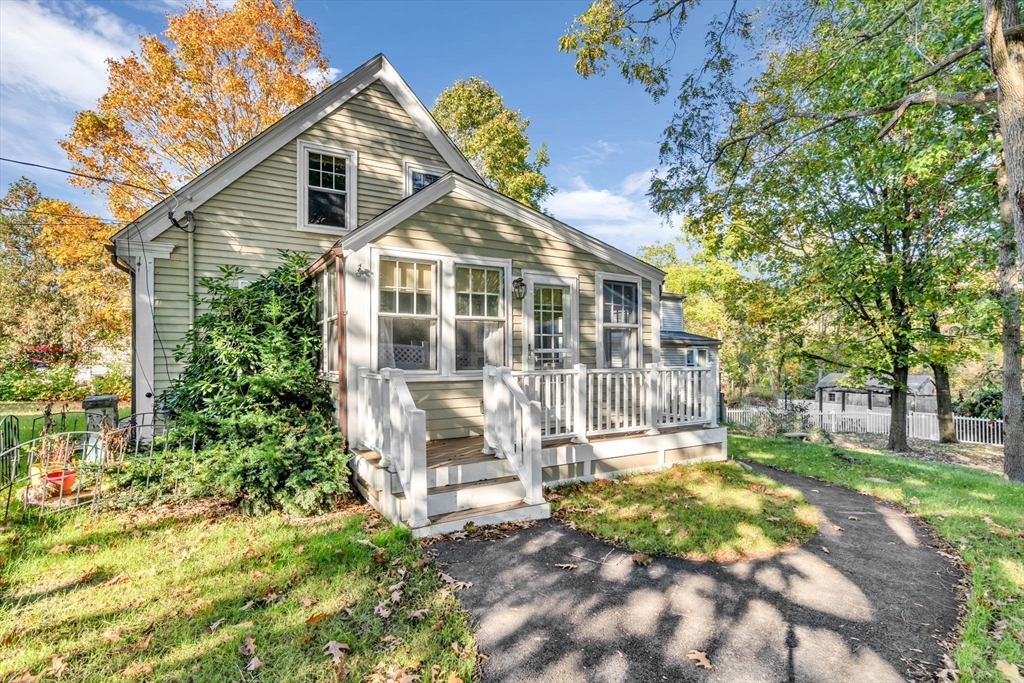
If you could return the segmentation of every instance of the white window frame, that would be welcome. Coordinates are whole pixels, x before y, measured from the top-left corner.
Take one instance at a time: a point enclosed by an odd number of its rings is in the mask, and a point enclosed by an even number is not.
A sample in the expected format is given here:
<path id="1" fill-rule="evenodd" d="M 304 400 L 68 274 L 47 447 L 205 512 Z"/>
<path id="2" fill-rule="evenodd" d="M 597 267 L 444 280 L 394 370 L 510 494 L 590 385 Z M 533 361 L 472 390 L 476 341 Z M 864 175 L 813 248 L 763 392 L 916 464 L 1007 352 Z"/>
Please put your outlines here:
<path id="1" fill-rule="evenodd" d="M 535 338 L 533 302 L 535 285 L 550 286 L 564 286 L 570 288 L 570 314 L 571 318 L 568 333 L 568 344 L 572 365 L 579 364 L 579 343 L 580 327 L 579 304 L 579 277 L 558 274 L 547 271 L 522 270 L 522 275 L 527 287 L 526 294 L 522 301 L 522 340 L 521 357 L 523 370 L 533 370 L 531 349 Z"/>
<path id="2" fill-rule="evenodd" d="M 596 306 L 595 316 L 596 320 L 596 332 L 597 368 L 606 369 L 604 342 L 604 332 L 605 324 L 603 319 L 604 289 L 605 281 L 630 283 L 637 285 L 637 293 L 638 317 L 636 325 L 637 335 L 637 367 L 644 367 L 644 350 L 643 335 L 644 303 L 643 280 L 640 276 L 597 271 L 595 284 Z M 613 325 L 617 328 L 621 325 Z"/>
<path id="3" fill-rule="evenodd" d="M 460 377 L 482 377 L 482 370 L 458 370 L 456 366 L 456 337 L 455 333 L 457 322 L 461 320 L 487 322 L 504 322 L 504 356 L 502 364 L 507 366 L 511 364 L 512 327 L 511 322 L 511 260 L 482 257 L 458 256 L 453 259 L 449 269 L 451 273 L 450 306 L 452 316 L 451 331 L 451 342 L 450 346 L 451 360 L 451 374 Z M 502 293 L 503 314 L 497 317 L 479 316 L 458 316 L 456 302 L 457 289 L 455 285 L 456 279 L 456 271 L 457 267 L 472 267 L 496 269 L 502 271 L 503 282 Z"/>
<path id="4" fill-rule="evenodd" d="M 405 378 L 411 382 L 419 382 L 482 379 L 482 370 L 455 371 L 455 265 L 461 265 L 500 268 L 504 270 L 505 322 L 505 365 L 511 365 L 513 337 L 511 293 L 512 261 L 508 259 L 376 246 L 371 249 L 372 276 L 371 281 L 371 331 L 370 358 L 374 369 L 379 371 L 379 334 L 377 320 L 379 316 L 379 278 L 381 258 L 435 263 L 435 305 L 437 309 L 437 333 L 439 347 L 437 353 L 437 371 L 405 371 Z"/>
<path id="5" fill-rule="evenodd" d="M 450 171 L 446 167 L 427 164 L 412 160 L 405 160 L 403 163 L 403 176 L 404 180 L 403 197 L 410 197 L 413 193 L 413 180 L 412 176 L 413 172 L 425 173 L 435 175 L 442 177 Z"/>
<path id="6" fill-rule="evenodd" d="M 318 314 L 321 337 L 321 360 L 320 375 L 323 380 L 338 382 L 341 360 L 338 345 L 338 338 L 332 348 L 328 346 L 329 335 L 328 331 L 331 325 L 337 327 L 339 316 L 337 304 L 337 280 L 340 276 L 337 261 L 333 261 L 330 265 L 324 267 L 317 275 L 317 280 L 320 299 L 318 303 Z M 331 353 L 336 354 L 337 361 L 335 370 L 329 371 L 329 357 Z M 329 288 L 328 270 L 334 268 L 335 288 Z M 328 315 L 329 303 L 333 298 L 335 308 L 333 316 Z"/>
<path id="7" fill-rule="evenodd" d="M 357 179 L 358 175 L 358 151 L 302 140 L 297 141 L 297 226 L 299 231 L 338 235 L 344 235 L 357 227 L 358 215 L 357 207 L 358 197 Z M 310 152 L 326 154 L 346 158 L 346 227 L 342 228 L 335 226 L 314 225 L 308 224 L 308 156 Z"/>
<path id="8" fill-rule="evenodd" d="M 399 253 L 390 250 L 386 252 L 375 251 L 373 258 L 372 312 L 372 350 L 373 368 L 379 371 L 379 321 L 381 317 L 389 317 L 423 319 L 433 319 L 435 323 L 435 345 L 436 365 L 434 370 L 408 370 L 404 371 L 408 378 L 423 376 L 438 376 L 442 371 L 443 326 L 441 297 L 443 275 L 441 262 L 435 256 L 424 252 L 406 251 Z M 431 300 L 433 311 L 431 316 L 416 314 L 380 313 L 380 276 L 382 259 L 433 264 L 433 286 Z"/>

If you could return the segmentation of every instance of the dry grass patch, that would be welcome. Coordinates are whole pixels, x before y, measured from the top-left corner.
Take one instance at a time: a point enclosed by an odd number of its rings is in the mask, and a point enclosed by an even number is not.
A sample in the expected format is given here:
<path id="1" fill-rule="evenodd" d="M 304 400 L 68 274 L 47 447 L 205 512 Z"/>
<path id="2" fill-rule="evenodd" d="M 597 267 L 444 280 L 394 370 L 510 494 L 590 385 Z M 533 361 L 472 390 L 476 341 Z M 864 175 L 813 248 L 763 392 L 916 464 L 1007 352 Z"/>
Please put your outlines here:
<path id="1" fill-rule="evenodd" d="M 725 562 L 767 557 L 805 542 L 817 529 L 818 512 L 795 490 L 731 463 L 708 463 L 695 465 L 677 465 L 662 471 L 567 485 L 556 489 L 549 495 L 555 515 L 581 530 L 624 547 L 645 553 L 677 556 L 689 559 Z"/>

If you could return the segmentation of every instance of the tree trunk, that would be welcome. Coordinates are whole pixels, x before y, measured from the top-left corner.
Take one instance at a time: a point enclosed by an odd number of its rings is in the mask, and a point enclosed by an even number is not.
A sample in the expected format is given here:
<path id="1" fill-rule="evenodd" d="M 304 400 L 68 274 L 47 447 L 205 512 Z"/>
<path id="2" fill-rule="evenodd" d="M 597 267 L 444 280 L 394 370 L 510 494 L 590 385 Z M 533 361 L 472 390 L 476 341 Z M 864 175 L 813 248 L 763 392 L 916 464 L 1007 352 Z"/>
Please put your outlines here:
<path id="1" fill-rule="evenodd" d="M 1004 450 L 1004 473 L 1013 481 L 1024 481 L 1024 417 L 1022 411 L 1021 309 L 1017 273 L 1017 243 L 1014 238 L 1014 228 L 1010 221 L 1011 209 L 1005 169 L 1002 157 L 997 168 L 997 186 L 1003 227 L 999 247 L 998 276 L 1002 315 L 1001 341 L 1003 350 L 1003 374 L 1002 378 Z"/>
<path id="2" fill-rule="evenodd" d="M 891 418 L 887 449 L 897 453 L 904 453 L 909 452 L 907 440 L 907 384 L 909 372 L 909 367 L 896 365 L 893 371 L 893 382 L 892 395 Z"/>
<path id="3" fill-rule="evenodd" d="M 931 365 L 936 385 L 937 412 L 939 427 L 939 443 L 958 443 L 953 415 L 949 376 L 948 370 L 945 365 L 934 363 Z"/>

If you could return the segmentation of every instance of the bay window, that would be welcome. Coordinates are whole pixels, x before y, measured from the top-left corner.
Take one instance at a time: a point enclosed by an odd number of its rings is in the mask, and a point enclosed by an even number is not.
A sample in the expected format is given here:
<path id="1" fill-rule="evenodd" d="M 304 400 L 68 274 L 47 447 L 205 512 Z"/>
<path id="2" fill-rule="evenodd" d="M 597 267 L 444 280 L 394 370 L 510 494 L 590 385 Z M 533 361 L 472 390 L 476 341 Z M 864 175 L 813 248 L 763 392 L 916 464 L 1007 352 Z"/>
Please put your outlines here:
<path id="1" fill-rule="evenodd" d="M 378 368 L 387 367 L 413 371 L 437 371 L 438 333 L 436 263 L 382 258 L 380 262 L 378 301 Z"/>
<path id="2" fill-rule="evenodd" d="M 505 297 L 504 269 L 478 266 L 456 265 L 455 270 L 455 371 L 480 370 L 486 365 L 503 365 L 505 360 Z"/>

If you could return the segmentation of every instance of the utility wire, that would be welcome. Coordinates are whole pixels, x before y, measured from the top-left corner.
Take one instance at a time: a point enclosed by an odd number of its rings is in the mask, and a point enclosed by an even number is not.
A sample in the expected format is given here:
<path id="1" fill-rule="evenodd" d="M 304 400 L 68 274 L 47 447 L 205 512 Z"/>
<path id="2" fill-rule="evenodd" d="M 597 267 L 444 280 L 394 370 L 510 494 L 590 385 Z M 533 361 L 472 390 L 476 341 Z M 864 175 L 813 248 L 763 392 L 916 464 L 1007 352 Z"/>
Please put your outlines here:
<path id="1" fill-rule="evenodd" d="M 38 215 L 57 218 L 71 218 L 115 225 L 125 225 L 129 222 L 84 215 L 63 214 L 8 207 L 0 205 L 0 211 L 8 211 L 16 213 Z"/>
<path id="2" fill-rule="evenodd" d="M 0 157 L 0 161 L 43 169 L 102 182 L 129 187 L 147 192 L 161 199 L 165 197 L 151 189 L 130 183 L 99 177 L 44 165 L 6 158 Z"/>

